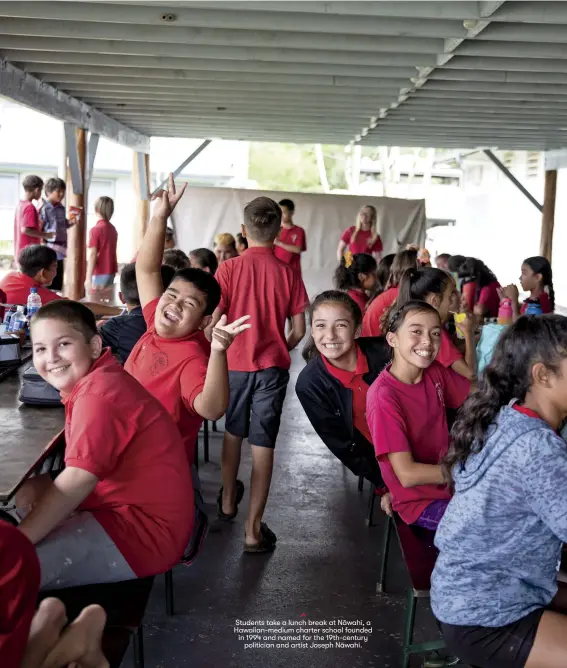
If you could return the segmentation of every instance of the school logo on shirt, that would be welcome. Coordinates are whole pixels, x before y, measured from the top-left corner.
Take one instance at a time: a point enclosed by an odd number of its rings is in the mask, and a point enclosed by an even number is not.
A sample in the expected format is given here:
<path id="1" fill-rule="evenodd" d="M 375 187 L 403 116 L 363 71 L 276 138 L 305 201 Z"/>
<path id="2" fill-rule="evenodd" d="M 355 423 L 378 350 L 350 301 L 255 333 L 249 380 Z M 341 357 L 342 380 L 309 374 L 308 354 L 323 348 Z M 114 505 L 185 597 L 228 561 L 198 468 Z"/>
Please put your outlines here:
<path id="1" fill-rule="evenodd" d="M 156 376 L 166 369 L 168 365 L 168 357 L 166 353 L 161 351 L 153 354 L 152 359 L 152 363 L 150 369 L 150 373 L 152 376 Z"/>

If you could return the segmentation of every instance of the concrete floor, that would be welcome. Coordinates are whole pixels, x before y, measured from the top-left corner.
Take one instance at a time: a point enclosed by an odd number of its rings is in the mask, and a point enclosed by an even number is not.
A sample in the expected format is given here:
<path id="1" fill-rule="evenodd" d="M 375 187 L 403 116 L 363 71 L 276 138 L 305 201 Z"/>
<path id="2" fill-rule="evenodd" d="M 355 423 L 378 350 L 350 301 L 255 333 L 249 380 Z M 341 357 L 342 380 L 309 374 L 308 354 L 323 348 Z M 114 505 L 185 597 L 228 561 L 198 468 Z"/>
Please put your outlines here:
<path id="1" fill-rule="evenodd" d="M 276 454 L 276 465 L 265 519 L 278 537 L 277 549 L 272 555 L 244 555 L 242 550 L 248 495 L 246 491 L 239 515 L 232 524 L 216 522 L 216 498 L 220 484 L 220 455 L 222 435 L 211 435 L 211 463 L 201 465 L 200 473 L 212 525 L 201 555 L 191 568 L 180 566 L 174 572 L 176 616 L 166 617 L 163 578 L 156 579 L 145 622 L 145 646 L 146 668 L 244 668 L 266 666 L 277 668 L 352 668 L 359 667 L 394 668 L 401 665 L 401 637 L 404 624 L 406 575 L 395 543 L 392 548 L 388 581 L 390 594 L 376 596 L 375 591 L 381 545 L 382 519 L 380 511 L 375 514 L 380 525 L 367 529 L 365 519 L 369 488 L 368 482 L 363 495 L 357 491 L 357 479 L 332 456 L 313 431 L 294 393 L 295 380 L 304 363 L 296 350 L 293 355 L 291 378 Z M 341 619 L 371 621 L 372 634 L 361 649 L 246 649 L 234 632 L 235 620 L 325 620 Z M 436 625 L 425 601 L 417 616 L 416 640 L 430 640 L 437 637 Z M 240 477 L 249 488 L 250 458 L 245 444 Z M 420 666 L 422 661 L 416 656 L 411 666 Z M 124 666 L 129 668 L 132 657 L 126 657 Z"/>

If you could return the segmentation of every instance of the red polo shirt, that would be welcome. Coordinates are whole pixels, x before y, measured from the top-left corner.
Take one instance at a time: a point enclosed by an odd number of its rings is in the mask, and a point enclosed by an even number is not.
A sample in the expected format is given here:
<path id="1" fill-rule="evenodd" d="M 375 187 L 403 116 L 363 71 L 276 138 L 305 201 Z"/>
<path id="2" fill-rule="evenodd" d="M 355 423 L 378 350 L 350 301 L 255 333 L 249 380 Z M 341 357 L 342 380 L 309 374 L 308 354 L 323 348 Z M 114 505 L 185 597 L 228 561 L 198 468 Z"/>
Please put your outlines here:
<path id="1" fill-rule="evenodd" d="M 97 252 L 97 258 L 93 275 L 105 275 L 116 274 L 118 270 L 117 255 L 117 238 L 118 234 L 116 228 L 108 221 L 100 219 L 90 231 L 89 237 L 88 248 L 96 248 Z"/>
<path id="2" fill-rule="evenodd" d="M 346 388 L 352 390 L 352 400 L 353 422 L 354 427 L 372 444 L 372 439 L 366 418 L 366 404 L 367 394 L 369 387 L 362 377 L 369 372 L 368 361 L 359 346 L 357 346 L 357 368 L 352 372 L 336 368 L 324 356 L 322 359 L 328 372 L 342 384 Z"/>
<path id="3" fill-rule="evenodd" d="M 203 419 L 193 408 L 195 398 L 202 392 L 205 381 L 210 352 L 210 345 L 202 332 L 198 331 L 180 339 L 165 339 L 156 334 L 154 319 L 159 299 L 155 299 L 142 310 L 147 326 L 147 330 L 138 341 L 126 361 L 125 368 L 133 376 L 155 397 L 162 403 L 175 420 L 183 439 L 189 463 L 194 463 L 196 439 Z"/>
<path id="4" fill-rule="evenodd" d="M 380 323 L 383 315 L 393 304 L 396 300 L 398 295 L 399 290 L 398 286 L 387 290 L 374 299 L 368 306 L 364 315 L 363 322 L 362 337 L 369 337 L 380 336 L 383 334 Z"/>
<path id="5" fill-rule="evenodd" d="M 240 256 L 221 263 L 215 275 L 221 287 L 222 296 L 219 308 L 227 317 L 229 323 L 245 315 L 250 315 L 251 328 L 238 336 L 228 350 L 228 364 L 231 371 L 251 372 L 272 367 L 289 369 L 291 362 L 285 335 L 286 318 L 300 314 L 307 308 L 309 301 L 301 276 L 289 266 L 274 257 L 272 248 L 251 247 Z"/>
<path id="6" fill-rule="evenodd" d="M 65 432 L 66 444 L 65 465 L 88 471 L 100 479 L 92 494 L 80 504 L 79 509 L 91 512 L 113 541 L 139 578 L 165 572 L 179 561 L 188 543 L 194 519 L 194 505 L 191 475 L 182 440 L 174 422 L 158 401 L 127 373 L 106 348 L 100 359 L 93 364 L 88 374 L 79 381 L 71 393 L 63 398 L 66 413 Z"/>
<path id="7" fill-rule="evenodd" d="M 0 288 L 6 295 L 7 304 L 26 305 L 32 287 L 37 288 L 37 292 L 42 301 L 42 306 L 52 301 L 62 299 L 58 294 L 35 281 L 34 279 L 20 272 L 11 272 L 4 277 L 0 282 Z"/>
<path id="8" fill-rule="evenodd" d="M 363 314 L 364 314 L 369 298 L 367 294 L 364 291 L 356 289 L 350 289 L 347 293 L 359 306 Z"/>
<path id="9" fill-rule="evenodd" d="M 349 251 L 353 254 L 361 253 L 366 254 L 381 253 L 383 249 L 383 245 L 379 234 L 376 238 L 373 244 L 369 246 L 369 242 L 373 233 L 371 230 L 359 230 L 353 242 L 352 238 L 356 228 L 355 226 L 351 226 L 342 234 L 341 239 L 343 241 L 347 244 Z"/>
<path id="10" fill-rule="evenodd" d="M 302 252 L 307 251 L 305 230 L 298 225 L 294 225 L 289 229 L 282 226 L 279 239 L 283 243 L 290 245 L 299 247 Z M 291 252 L 277 246 L 274 246 L 274 253 L 277 258 L 289 265 L 294 269 L 301 270 L 301 254 Z"/>
<path id="11" fill-rule="evenodd" d="M 41 232 L 42 227 L 37 209 L 30 201 L 24 200 L 19 202 L 16 210 L 14 224 L 14 258 L 17 262 L 21 250 L 29 245 L 40 243 L 40 239 L 28 235 L 22 232 L 22 228 L 31 228 Z"/>

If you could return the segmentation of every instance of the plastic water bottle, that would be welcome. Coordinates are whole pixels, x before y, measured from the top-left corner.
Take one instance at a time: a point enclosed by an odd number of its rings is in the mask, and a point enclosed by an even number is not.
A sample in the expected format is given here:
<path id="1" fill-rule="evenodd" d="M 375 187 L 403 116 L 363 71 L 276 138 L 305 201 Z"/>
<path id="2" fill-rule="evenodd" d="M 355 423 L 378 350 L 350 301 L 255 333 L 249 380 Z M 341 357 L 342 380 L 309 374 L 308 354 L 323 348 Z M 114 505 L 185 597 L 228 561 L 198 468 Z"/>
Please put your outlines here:
<path id="1" fill-rule="evenodd" d="M 3 321 L 4 329 L 5 332 L 9 332 L 10 328 L 11 320 L 16 311 L 16 307 L 17 306 L 13 305 L 8 308 L 6 308 Z"/>
<path id="2" fill-rule="evenodd" d="M 10 323 L 10 331 L 13 332 L 19 331 L 24 329 L 26 321 L 24 310 L 24 306 L 19 305 L 16 312 L 12 317 Z"/>
<path id="3" fill-rule="evenodd" d="M 527 307 L 525 313 L 525 315 L 542 315 L 543 312 L 540 304 L 539 301 L 535 302 L 531 301 L 532 302 L 528 302 Z"/>
<path id="4" fill-rule="evenodd" d="M 507 298 L 503 298 L 500 303 L 497 322 L 500 325 L 511 325 L 513 320 L 513 316 L 512 301 Z"/>
<path id="5" fill-rule="evenodd" d="M 33 287 L 30 289 L 30 293 L 27 300 L 27 315 L 28 321 L 31 321 L 32 316 L 41 308 L 42 304 L 41 298 L 37 292 L 37 288 Z"/>

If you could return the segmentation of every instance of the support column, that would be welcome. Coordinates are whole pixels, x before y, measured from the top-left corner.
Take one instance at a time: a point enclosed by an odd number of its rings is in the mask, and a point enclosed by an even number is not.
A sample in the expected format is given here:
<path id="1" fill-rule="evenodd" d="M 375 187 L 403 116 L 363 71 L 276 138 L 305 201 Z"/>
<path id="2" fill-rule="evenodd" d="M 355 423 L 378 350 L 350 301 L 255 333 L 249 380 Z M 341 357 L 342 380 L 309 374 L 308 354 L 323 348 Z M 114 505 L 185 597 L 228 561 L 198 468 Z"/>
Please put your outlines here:
<path id="1" fill-rule="evenodd" d="M 557 170 L 551 170 L 545 172 L 544 198 L 542 216 L 542 222 L 540 246 L 540 254 L 548 259 L 551 264 L 552 260 L 553 241 L 557 180 Z"/>
<path id="2" fill-rule="evenodd" d="M 82 214 L 75 225 L 68 230 L 68 249 L 66 265 L 65 288 L 66 297 L 76 300 L 81 299 L 84 295 L 84 284 L 86 276 L 86 235 L 87 201 L 84 185 L 86 181 L 86 129 L 74 127 L 66 125 L 67 152 L 69 163 L 69 167 L 67 183 L 67 206 L 82 207 Z"/>
<path id="3" fill-rule="evenodd" d="M 150 173 L 149 154 L 133 152 L 133 180 L 136 193 L 136 214 L 133 231 L 133 246 L 136 253 L 139 248 L 148 226 L 150 210 L 150 193 L 149 189 L 150 177 Z"/>

